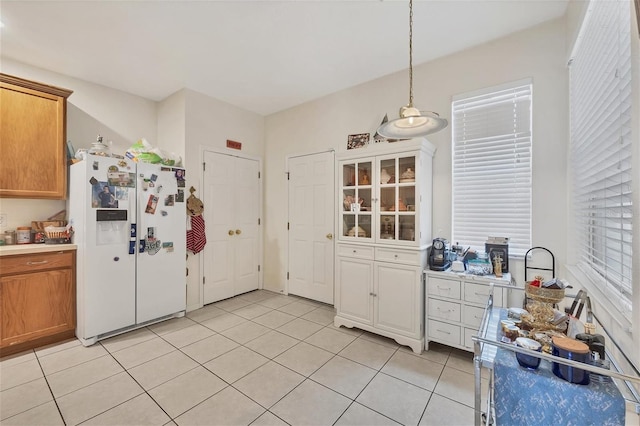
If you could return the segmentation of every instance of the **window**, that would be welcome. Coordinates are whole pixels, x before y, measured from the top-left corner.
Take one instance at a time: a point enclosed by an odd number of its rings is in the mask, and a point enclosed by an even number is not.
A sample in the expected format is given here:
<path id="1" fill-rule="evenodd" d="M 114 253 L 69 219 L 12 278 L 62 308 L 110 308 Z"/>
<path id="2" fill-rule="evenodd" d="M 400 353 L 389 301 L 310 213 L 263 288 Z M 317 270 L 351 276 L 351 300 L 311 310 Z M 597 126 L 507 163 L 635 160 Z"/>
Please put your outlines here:
<path id="1" fill-rule="evenodd" d="M 495 88 L 455 97 L 452 106 L 453 151 L 452 158 L 452 208 L 453 214 L 452 241 L 484 251 L 484 244 L 488 236 L 509 237 L 509 254 L 523 256 L 531 246 L 531 182 L 532 114 L 532 85 L 530 81 L 522 81 Z"/>
<path id="2" fill-rule="evenodd" d="M 632 156 L 631 118 L 632 110 L 630 11 L 629 1 L 599 1 L 591 2 L 581 29 L 570 65 L 570 119 L 571 143 L 570 158 L 572 173 L 573 196 L 571 204 L 579 257 L 577 263 L 582 271 L 621 311 L 631 321 L 632 271 Z"/>

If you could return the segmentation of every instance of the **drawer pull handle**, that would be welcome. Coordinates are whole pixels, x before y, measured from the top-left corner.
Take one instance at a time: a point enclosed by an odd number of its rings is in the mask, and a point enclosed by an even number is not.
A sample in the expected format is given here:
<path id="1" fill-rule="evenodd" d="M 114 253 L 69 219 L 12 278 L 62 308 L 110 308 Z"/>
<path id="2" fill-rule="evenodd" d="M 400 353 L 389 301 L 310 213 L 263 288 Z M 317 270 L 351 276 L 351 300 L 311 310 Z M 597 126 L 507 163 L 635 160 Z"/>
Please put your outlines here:
<path id="1" fill-rule="evenodd" d="M 451 288 L 449 287 L 443 287 L 437 286 L 438 290 L 451 291 Z"/>
<path id="2" fill-rule="evenodd" d="M 444 310 L 439 307 L 437 307 L 437 310 L 441 312 L 450 313 L 448 312 L 453 312 L 453 310 L 449 309 L 448 310 Z"/>
<path id="3" fill-rule="evenodd" d="M 398 258 L 398 255 L 396 254 L 393 256 L 396 258 Z"/>
<path id="4" fill-rule="evenodd" d="M 375 297 L 378 295 L 372 292 L 370 292 L 369 295 Z"/>
<path id="5" fill-rule="evenodd" d="M 488 297 L 489 293 L 483 293 L 475 292 L 474 294 L 477 296 Z"/>
<path id="6" fill-rule="evenodd" d="M 437 331 L 441 333 L 443 333 L 448 335 L 452 334 L 451 333 L 447 331 L 441 330 L 438 329 Z"/>
<path id="7" fill-rule="evenodd" d="M 41 261 L 33 261 L 27 262 L 27 265 L 38 265 L 45 264 L 49 262 L 48 260 L 45 260 Z"/>

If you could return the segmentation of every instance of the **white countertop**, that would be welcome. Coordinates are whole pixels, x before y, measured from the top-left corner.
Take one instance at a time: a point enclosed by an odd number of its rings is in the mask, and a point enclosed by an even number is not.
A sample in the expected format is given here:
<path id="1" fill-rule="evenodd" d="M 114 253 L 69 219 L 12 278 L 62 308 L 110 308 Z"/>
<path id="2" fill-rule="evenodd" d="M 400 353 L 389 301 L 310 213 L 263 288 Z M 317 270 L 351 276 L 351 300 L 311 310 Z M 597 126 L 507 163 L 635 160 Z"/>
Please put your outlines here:
<path id="1" fill-rule="evenodd" d="M 8 245 L 0 246 L 0 256 L 23 254 L 30 254 L 61 251 L 68 250 L 76 250 L 78 245 L 72 244 L 19 244 L 17 245 Z"/>
<path id="2" fill-rule="evenodd" d="M 504 273 L 502 277 L 497 277 L 494 275 L 485 275 L 483 276 L 470 274 L 465 272 L 454 272 L 449 269 L 445 271 L 434 271 L 429 269 L 425 269 L 424 272 L 429 275 L 442 277 L 447 278 L 456 278 L 461 279 L 467 281 L 474 281 L 488 283 L 492 282 L 505 285 L 516 285 L 512 282 L 511 273 Z"/>

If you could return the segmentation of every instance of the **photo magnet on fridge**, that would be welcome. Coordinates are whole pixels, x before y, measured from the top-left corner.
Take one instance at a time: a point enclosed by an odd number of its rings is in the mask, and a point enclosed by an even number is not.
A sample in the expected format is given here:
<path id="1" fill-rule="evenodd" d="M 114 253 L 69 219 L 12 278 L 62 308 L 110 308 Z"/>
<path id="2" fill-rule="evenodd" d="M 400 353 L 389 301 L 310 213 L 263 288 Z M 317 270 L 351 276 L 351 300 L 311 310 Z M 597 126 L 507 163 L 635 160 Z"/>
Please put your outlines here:
<path id="1" fill-rule="evenodd" d="M 91 185 L 95 185 L 98 184 L 98 180 L 95 177 L 91 177 L 89 181 Z"/>
<path id="2" fill-rule="evenodd" d="M 149 196 L 148 202 L 146 207 L 145 212 L 149 214 L 155 214 L 156 209 L 158 201 L 158 196 L 152 194 L 152 195 Z"/>
<path id="3" fill-rule="evenodd" d="M 173 242 L 163 242 L 162 244 L 162 248 L 166 250 L 168 252 L 172 252 L 174 251 Z"/>
<path id="4" fill-rule="evenodd" d="M 131 187 L 131 188 L 135 187 L 135 175 L 134 173 L 115 171 L 111 171 L 107 173 L 108 182 L 110 186 Z"/>
<path id="5" fill-rule="evenodd" d="M 158 176 L 156 174 L 152 174 L 150 178 L 151 181 L 154 182 L 157 180 Z"/>
<path id="6" fill-rule="evenodd" d="M 167 195 L 164 200 L 164 205 L 167 206 L 174 206 L 175 200 L 175 195 L 173 194 L 169 194 L 171 195 Z"/>
<path id="7" fill-rule="evenodd" d="M 92 188 L 92 199 L 91 203 L 93 208 L 118 208 L 118 201 L 115 195 L 116 195 L 115 187 L 109 186 L 107 182 L 97 182 Z"/>

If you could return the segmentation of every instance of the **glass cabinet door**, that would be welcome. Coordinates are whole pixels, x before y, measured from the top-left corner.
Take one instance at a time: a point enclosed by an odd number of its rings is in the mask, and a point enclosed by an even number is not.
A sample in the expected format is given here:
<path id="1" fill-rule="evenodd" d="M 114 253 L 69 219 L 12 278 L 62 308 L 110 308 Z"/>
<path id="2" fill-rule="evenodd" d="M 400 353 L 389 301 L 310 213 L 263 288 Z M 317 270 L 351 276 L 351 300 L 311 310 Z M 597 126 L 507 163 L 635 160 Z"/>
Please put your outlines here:
<path id="1" fill-rule="evenodd" d="M 340 193 L 342 197 L 341 209 L 340 234 L 343 239 L 365 240 L 370 241 L 373 235 L 372 210 L 372 189 L 373 161 L 370 159 L 363 159 L 350 162 L 345 162 L 341 163 L 340 178 L 341 188 Z"/>
<path id="2" fill-rule="evenodd" d="M 402 157 L 392 156 L 394 157 L 379 158 L 377 163 L 379 180 L 378 185 L 379 191 L 378 202 L 379 208 L 376 219 L 378 223 L 376 239 L 381 242 L 404 242 L 413 244 L 416 240 L 416 158 L 415 154 Z"/>

